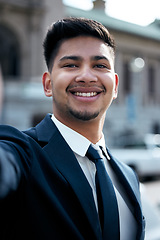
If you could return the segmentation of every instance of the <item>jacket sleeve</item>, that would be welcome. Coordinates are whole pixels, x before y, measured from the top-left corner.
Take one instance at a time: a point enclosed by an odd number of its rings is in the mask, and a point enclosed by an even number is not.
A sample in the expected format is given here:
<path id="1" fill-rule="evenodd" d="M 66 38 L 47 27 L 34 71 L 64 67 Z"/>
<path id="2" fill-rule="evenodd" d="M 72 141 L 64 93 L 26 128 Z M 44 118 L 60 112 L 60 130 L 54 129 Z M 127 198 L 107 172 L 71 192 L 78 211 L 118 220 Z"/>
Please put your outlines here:
<path id="1" fill-rule="evenodd" d="M 7 126 L 0 126 L 0 199 L 3 199 L 17 190 L 19 185 L 22 178 L 23 177 L 27 175 L 27 171 L 29 170 L 30 166 L 29 158 L 30 153 L 29 148 L 29 144 L 26 136 L 21 132 L 14 128 Z"/>
<path id="2" fill-rule="evenodd" d="M 21 171 L 19 166 L 16 160 L 17 156 L 11 152 L 5 149 L 5 146 L 2 146 L 5 144 L 1 144 L 0 151 L 0 199 L 3 198 L 9 194 L 17 189 L 20 181 L 21 175 Z"/>

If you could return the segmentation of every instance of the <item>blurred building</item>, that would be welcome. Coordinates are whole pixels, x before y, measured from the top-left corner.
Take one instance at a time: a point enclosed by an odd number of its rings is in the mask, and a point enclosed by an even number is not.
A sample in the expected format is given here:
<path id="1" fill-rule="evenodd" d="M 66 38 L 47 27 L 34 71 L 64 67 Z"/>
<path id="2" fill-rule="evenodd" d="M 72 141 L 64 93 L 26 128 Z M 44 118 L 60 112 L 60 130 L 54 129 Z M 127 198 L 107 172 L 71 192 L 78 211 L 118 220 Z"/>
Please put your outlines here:
<path id="1" fill-rule="evenodd" d="M 52 22 L 60 18 L 68 16 L 85 17 L 97 20 L 106 26 L 115 37 L 117 47 L 115 67 L 116 71 L 119 75 L 120 81 L 118 98 L 107 112 L 105 127 L 106 136 L 113 140 L 119 136 L 133 133 L 143 135 L 149 132 L 156 133 L 160 133 L 160 96 L 159 92 L 160 86 L 160 20 L 156 20 L 151 24 L 145 27 L 118 20 L 107 15 L 105 11 L 105 3 L 101 0 L 94 1 L 92 10 L 86 11 L 63 5 L 62 1 L 58 0 L 50 1 L 52 0 L 0 0 L 0 61 L 3 73 L 5 86 L 5 95 L 3 111 L 3 122 L 17 127 L 21 129 L 32 126 L 44 113 L 52 111 L 51 100 L 44 97 L 41 82 L 41 75 L 45 69 L 45 65 L 43 60 L 42 47 L 43 38 L 48 25 Z M 106 2 L 106 10 L 107 8 L 107 0 Z"/>
<path id="2" fill-rule="evenodd" d="M 64 7 L 61 0 L 0 0 L 0 65 L 1 65 L 4 82 L 4 86 L 5 92 L 4 97 L 3 114 L 1 122 L 5 124 L 9 124 L 21 129 L 31 126 L 33 122 L 37 121 L 39 118 L 38 116 L 52 110 L 50 100 L 45 98 L 43 92 L 41 84 L 41 76 L 45 68 L 45 64 L 43 58 L 42 46 L 44 37 L 48 27 L 52 22 L 64 16 Z"/>

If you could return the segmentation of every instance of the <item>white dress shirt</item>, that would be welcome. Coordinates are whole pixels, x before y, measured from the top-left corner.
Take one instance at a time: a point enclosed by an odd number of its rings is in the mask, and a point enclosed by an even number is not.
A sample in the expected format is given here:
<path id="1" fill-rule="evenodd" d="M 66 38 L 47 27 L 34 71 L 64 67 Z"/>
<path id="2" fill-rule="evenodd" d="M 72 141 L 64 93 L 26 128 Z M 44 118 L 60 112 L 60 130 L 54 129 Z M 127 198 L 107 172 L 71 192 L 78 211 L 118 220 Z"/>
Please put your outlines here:
<path id="1" fill-rule="evenodd" d="M 75 154 L 80 166 L 82 169 L 92 189 L 95 203 L 98 212 L 97 198 L 96 194 L 95 177 L 96 169 L 95 164 L 91 161 L 85 156 L 89 146 L 91 142 L 83 136 L 63 124 L 59 121 L 52 114 L 52 119 L 55 124 L 59 130 L 63 137 L 70 147 Z M 136 221 L 130 210 L 121 195 L 123 191 L 120 186 L 117 179 L 115 174 L 110 167 L 107 158 L 104 163 L 107 171 L 112 181 L 115 191 L 117 199 L 119 211 L 120 221 L 120 239 L 123 240 L 135 240 L 136 238 L 136 232 L 137 228 L 136 225 Z M 103 147 L 105 149 L 106 149 L 104 136 L 102 136 L 102 138 L 96 144 Z"/>

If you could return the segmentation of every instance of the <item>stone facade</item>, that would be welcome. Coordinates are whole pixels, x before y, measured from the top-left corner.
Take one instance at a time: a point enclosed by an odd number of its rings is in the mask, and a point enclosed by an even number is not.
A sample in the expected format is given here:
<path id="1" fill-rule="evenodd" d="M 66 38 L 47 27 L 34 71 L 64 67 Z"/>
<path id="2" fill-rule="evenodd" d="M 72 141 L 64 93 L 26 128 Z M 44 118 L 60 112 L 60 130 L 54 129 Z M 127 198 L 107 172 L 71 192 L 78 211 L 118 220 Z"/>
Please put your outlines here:
<path id="1" fill-rule="evenodd" d="M 12 125 L 20 129 L 24 129 L 31 126 L 37 115 L 43 115 L 47 112 L 52 111 L 50 99 L 45 99 L 41 85 L 41 77 L 46 68 L 45 62 L 44 62 L 42 49 L 43 39 L 49 25 L 53 22 L 64 16 L 64 7 L 61 0 L 5 0 L 0 0 L 0 64 L 1 66 L 4 84 L 4 95 L 1 123 Z"/>

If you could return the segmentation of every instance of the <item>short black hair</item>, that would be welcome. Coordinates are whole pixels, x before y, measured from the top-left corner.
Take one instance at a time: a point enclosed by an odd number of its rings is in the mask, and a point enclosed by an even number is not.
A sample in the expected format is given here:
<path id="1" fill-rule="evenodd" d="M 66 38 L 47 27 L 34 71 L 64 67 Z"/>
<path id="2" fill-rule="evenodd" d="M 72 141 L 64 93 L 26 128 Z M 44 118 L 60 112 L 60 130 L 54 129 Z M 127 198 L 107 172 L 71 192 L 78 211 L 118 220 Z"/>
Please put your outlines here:
<path id="1" fill-rule="evenodd" d="M 45 38 L 43 43 L 45 60 L 48 68 L 50 71 L 53 64 L 54 59 L 58 51 L 61 44 L 64 40 L 80 36 L 92 36 L 103 40 L 112 50 L 114 56 L 115 50 L 115 42 L 113 38 L 109 32 L 106 27 L 105 27 L 100 23 L 94 20 L 83 18 L 77 18 L 69 17 L 71 18 L 66 18 L 53 23 L 48 30 Z"/>

